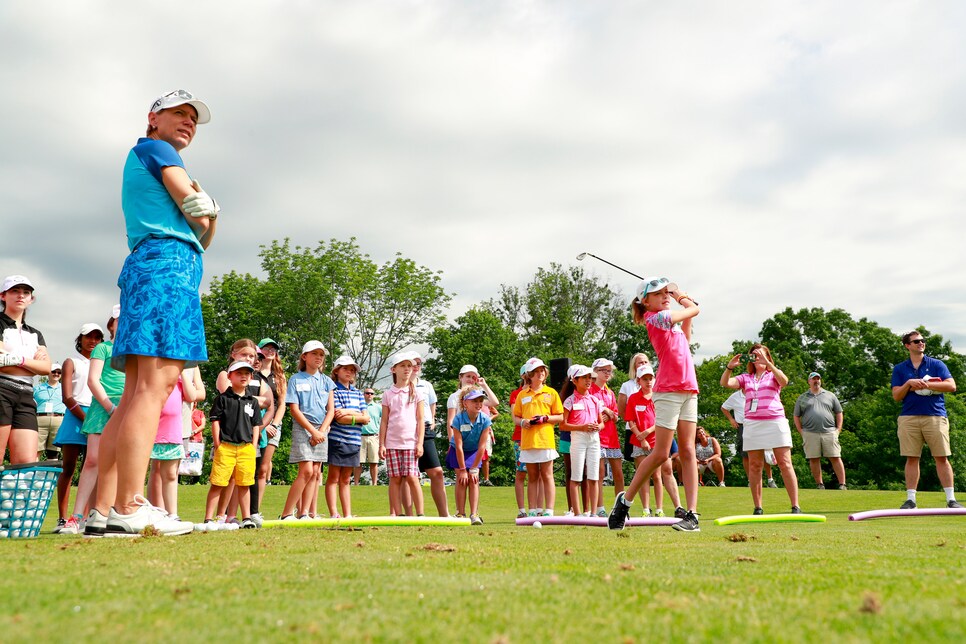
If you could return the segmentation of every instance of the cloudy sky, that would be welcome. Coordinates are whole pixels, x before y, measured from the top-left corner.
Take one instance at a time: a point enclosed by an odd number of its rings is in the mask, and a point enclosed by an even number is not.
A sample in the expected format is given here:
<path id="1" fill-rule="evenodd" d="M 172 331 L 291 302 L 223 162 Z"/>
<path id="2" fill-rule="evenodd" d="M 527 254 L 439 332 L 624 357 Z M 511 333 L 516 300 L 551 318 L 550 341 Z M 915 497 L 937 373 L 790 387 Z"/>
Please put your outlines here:
<path id="1" fill-rule="evenodd" d="M 214 115 L 183 154 L 188 170 L 224 208 L 217 238 L 206 256 L 206 277 L 234 270 L 258 272 L 258 244 L 286 237 L 301 245 L 354 235 L 377 262 L 400 252 L 444 274 L 443 283 L 455 296 L 450 316 L 496 293 L 500 283 L 524 285 L 536 268 L 589 251 L 641 274 L 671 276 L 703 304 L 695 329 L 703 357 L 725 352 L 734 338 L 753 338 L 762 321 L 787 306 L 841 308 L 899 331 L 924 323 L 966 352 L 962 259 L 966 195 L 966 5 L 955 2 L 367 2 L 181 2 L 8 2 L 0 4 L 0 208 L 3 213 L 0 274 L 23 273 L 35 280 L 38 298 L 27 318 L 45 333 L 55 359 L 65 356 L 81 322 L 106 320 L 117 295 L 116 276 L 127 251 L 120 208 L 120 178 L 125 155 L 143 130 L 151 100 L 170 89 L 187 88 L 208 102 Z M 587 265 L 631 296 L 637 281 L 589 259 Z"/>

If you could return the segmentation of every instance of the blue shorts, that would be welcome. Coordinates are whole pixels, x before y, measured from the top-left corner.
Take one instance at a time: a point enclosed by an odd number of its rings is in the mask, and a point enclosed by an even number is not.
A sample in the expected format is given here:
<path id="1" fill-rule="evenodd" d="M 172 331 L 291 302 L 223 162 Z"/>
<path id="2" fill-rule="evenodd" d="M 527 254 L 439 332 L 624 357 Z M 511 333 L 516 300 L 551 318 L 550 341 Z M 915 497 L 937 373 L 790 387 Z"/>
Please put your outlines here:
<path id="1" fill-rule="evenodd" d="M 328 465 L 330 466 L 355 468 L 360 466 L 360 445 L 352 444 L 335 439 L 328 440 Z"/>
<path id="2" fill-rule="evenodd" d="M 120 303 L 121 311 L 114 343 L 111 367 L 123 372 L 127 355 L 151 356 L 183 361 L 186 369 L 208 360 L 199 291 L 203 272 L 203 256 L 187 243 L 171 238 L 149 238 L 138 245 L 126 259 L 117 283 L 121 291 Z"/>
<path id="3" fill-rule="evenodd" d="M 456 471 L 459 467 L 456 455 L 455 447 L 451 445 L 448 450 L 446 458 L 446 463 L 449 468 Z M 482 459 L 477 465 L 477 454 L 478 450 L 468 452 L 464 450 L 464 463 L 469 469 L 472 464 L 476 464 L 476 468 L 472 469 L 478 469 L 482 464 Z"/>
<path id="4" fill-rule="evenodd" d="M 65 445 L 79 445 L 86 446 L 87 442 L 87 436 L 79 431 L 83 423 L 72 413 L 68 410 L 65 414 L 61 425 L 54 442 L 54 446 L 61 447 Z M 90 407 L 80 406 L 80 408 L 86 416 Z"/>
<path id="5" fill-rule="evenodd" d="M 676 438 L 672 438 L 672 442 L 670 447 L 669 456 L 669 457 L 674 455 L 678 453 L 679 450 L 678 445 Z"/>

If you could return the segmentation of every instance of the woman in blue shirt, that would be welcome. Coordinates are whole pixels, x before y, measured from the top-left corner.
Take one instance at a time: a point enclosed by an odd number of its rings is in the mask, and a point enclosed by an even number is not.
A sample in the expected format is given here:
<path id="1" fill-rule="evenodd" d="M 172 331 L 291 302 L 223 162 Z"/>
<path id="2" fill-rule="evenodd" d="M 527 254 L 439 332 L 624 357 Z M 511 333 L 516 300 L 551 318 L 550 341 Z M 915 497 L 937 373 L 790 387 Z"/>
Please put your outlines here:
<path id="1" fill-rule="evenodd" d="M 87 523 L 105 526 L 105 536 L 134 536 L 150 525 L 163 534 L 186 534 L 192 530 L 192 523 L 172 520 L 161 510 L 150 505 L 141 494 L 162 407 L 183 370 L 208 360 L 198 291 L 202 276 L 202 254 L 210 244 L 216 230 L 217 204 L 189 177 L 179 153 L 193 141 L 197 126 L 211 121 L 209 107 L 185 90 L 172 91 L 155 100 L 150 109 L 146 137 L 140 138 L 128 155 L 123 172 L 122 203 L 130 252 L 117 282 L 121 292 L 121 308 L 111 366 L 126 373 L 126 386 L 120 402 L 104 430 L 101 441 L 97 504 Z"/>

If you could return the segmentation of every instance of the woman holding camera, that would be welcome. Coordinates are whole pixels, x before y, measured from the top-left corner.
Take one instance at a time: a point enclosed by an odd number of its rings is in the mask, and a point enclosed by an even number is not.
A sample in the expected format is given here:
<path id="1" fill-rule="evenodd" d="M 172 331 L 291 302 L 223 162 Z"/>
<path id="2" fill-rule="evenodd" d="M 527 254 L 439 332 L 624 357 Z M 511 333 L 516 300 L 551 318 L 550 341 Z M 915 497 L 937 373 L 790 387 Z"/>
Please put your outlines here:
<path id="1" fill-rule="evenodd" d="M 720 380 L 722 386 L 732 389 L 742 389 L 745 394 L 744 450 L 749 453 L 749 483 L 754 505 L 754 515 L 762 515 L 762 474 L 765 450 L 772 449 L 782 474 L 794 514 L 800 514 L 797 477 L 791 463 L 791 452 L 792 440 L 790 428 L 780 397 L 781 388 L 788 384 L 788 378 L 773 362 L 770 350 L 759 342 L 751 347 L 746 372 L 733 377 L 732 372 L 738 365 L 742 354 L 737 354 L 731 358 Z"/>

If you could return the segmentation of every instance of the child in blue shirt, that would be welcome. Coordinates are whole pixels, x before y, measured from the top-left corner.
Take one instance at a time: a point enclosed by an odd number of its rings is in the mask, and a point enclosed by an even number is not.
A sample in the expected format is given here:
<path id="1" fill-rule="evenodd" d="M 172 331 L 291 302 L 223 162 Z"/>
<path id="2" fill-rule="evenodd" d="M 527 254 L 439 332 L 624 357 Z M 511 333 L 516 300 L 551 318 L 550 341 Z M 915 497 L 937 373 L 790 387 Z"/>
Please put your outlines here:
<path id="1" fill-rule="evenodd" d="M 479 469 L 485 453 L 483 447 L 492 433 L 491 420 L 482 410 L 487 394 L 474 386 L 467 386 L 460 390 L 458 412 L 451 423 L 452 435 L 446 461 L 448 466 L 456 472 L 457 482 L 455 496 L 458 516 L 464 516 L 467 491 L 470 503 L 470 516 L 472 525 L 481 525 L 484 521 L 478 516 L 479 494 Z"/>

